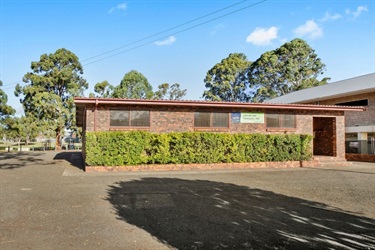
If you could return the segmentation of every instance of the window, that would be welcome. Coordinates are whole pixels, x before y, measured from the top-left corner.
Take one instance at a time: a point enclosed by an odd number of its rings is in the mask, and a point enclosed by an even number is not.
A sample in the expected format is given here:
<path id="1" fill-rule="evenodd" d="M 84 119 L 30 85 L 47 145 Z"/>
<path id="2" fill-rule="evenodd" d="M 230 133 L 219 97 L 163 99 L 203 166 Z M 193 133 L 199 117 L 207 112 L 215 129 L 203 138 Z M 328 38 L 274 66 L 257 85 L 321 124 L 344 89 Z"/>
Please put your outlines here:
<path id="1" fill-rule="evenodd" d="M 194 127 L 208 127 L 221 128 L 225 128 L 229 127 L 229 114 L 227 113 L 221 113 L 201 112 L 195 112 L 194 117 Z"/>
<path id="2" fill-rule="evenodd" d="M 296 127 L 295 120 L 295 115 L 285 114 L 266 114 L 266 124 L 267 128 L 294 128 Z"/>
<path id="3" fill-rule="evenodd" d="M 137 127 L 149 127 L 150 125 L 150 112 L 148 111 L 134 110 L 110 110 L 110 126 L 113 127 L 124 127 L 122 126 L 128 127 L 132 126 Z"/>

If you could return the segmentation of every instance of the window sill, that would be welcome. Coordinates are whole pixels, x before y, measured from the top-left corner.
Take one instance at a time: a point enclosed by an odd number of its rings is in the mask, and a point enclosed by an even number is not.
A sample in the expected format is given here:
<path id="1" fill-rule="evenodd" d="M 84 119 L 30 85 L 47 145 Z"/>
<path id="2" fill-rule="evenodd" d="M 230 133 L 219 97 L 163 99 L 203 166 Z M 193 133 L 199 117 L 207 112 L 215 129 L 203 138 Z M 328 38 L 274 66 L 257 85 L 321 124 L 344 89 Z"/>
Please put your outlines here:
<path id="1" fill-rule="evenodd" d="M 295 132 L 296 130 L 296 128 L 266 128 L 266 131 L 269 132 Z"/>
<path id="2" fill-rule="evenodd" d="M 229 132 L 229 128 L 194 128 L 194 131 L 207 132 Z"/>
<path id="3" fill-rule="evenodd" d="M 137 130 L 141 130 L 145 131 L 150 130 L 150 127 L 110 127 L 109 130 L 112 131 L 122 131 Z"/>

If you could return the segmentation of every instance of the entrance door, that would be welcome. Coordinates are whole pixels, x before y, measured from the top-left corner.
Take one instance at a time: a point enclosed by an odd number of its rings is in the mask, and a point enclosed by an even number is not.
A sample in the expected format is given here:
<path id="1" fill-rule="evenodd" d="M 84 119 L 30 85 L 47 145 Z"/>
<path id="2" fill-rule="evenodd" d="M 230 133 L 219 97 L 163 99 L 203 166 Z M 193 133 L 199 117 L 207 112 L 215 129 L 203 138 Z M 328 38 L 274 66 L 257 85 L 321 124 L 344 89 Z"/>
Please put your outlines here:
<path id="1" fill-rule="evenodd" d="M 315 155 L 332 156 L 336 156 L 336 118 L 326 117 L 313 117 L 313 131 L 314 135 L 313 144 L 313 154 Z"/>

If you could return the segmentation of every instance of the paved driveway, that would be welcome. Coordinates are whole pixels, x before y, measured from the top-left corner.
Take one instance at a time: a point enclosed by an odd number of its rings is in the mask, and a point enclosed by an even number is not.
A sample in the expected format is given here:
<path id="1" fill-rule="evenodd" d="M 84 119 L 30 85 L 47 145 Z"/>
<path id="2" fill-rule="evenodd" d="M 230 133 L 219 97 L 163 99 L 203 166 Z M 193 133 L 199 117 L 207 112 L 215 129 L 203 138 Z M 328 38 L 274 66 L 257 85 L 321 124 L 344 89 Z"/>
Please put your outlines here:
<path id="1" fill-rule="evenodd" d="M 78 152 L 29 152 L 20 154 L 1 153 L 0 158 L 0 249 L 192 249 L 375 249 L 375 166 L 371 164 L 354 164 L 350 167 L 245 170 L 229 171 L 203 171 L 148 173 L 84 173 L 80 168 L 80 156 Z"/>

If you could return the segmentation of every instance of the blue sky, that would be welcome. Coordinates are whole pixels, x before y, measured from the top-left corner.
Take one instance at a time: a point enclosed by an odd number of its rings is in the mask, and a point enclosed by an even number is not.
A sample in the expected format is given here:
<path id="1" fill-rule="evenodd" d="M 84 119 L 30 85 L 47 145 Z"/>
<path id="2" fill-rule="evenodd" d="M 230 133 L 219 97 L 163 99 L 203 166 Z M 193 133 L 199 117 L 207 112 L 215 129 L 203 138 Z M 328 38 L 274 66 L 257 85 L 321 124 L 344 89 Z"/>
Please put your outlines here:
<path id="1" fill-rule="evenodd" d="M 101 0 L 0 0 L 0 76 L 9 99 L 9 104 L 17 108 L 18 115 L 23 111 L 18 99 L 13 94 L 16 83 L 22 83 L 22 78 L 30 69 L 31 61 L 39 61 L 39 55 L 53 53 L 60 48 L 66 48 L 78 56 L 84 68 L 84 77 L 90 84 L 89 90 L 85 91 L 86 96 L 93 91 L 93 86 L 104 79 L 117 86 L 125 74 L 131 70 L 136 70 L 145 75 L 154 88 L 163 83 L 179 83 L 187 92 L 185 99 L 200 99 L 205 88 L 203 81 L 208 70 L 231 53 L 238 52 L 246 54 L 249 60 L 254 61 L 263 53 L 274 49 L 295 38 L 302 38 L 311 46 L 326 65 L 325 77 L 331 77 L 331 82 L 375 72 L 375 0 L 318 0 L 314 1 L 280 0 L 247 0 L 189 1 L 175 0 L 133 0 L 123 1 Z M 151 36 L 203 16 L 205 17 L 190 23 L 152 37 Z M 236 5 L 221 11 L 217 11 L 232 5 Z"/>

